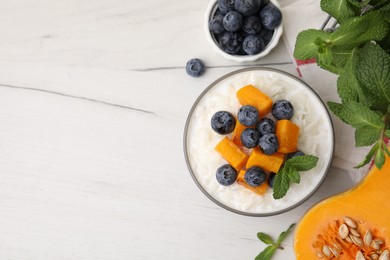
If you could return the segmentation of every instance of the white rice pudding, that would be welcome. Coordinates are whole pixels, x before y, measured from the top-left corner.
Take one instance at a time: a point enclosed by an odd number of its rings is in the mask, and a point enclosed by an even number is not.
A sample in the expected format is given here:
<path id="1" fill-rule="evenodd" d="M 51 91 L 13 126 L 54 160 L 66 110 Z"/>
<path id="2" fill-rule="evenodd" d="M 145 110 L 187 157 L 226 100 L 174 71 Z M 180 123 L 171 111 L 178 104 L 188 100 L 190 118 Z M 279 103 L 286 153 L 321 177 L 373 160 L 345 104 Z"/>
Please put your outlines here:
<path id="1" fill-rule="evenodd" d="M 187 137 L 187 145 L 190 167 L 201 186 L 214 198 L 221 203 L 236 210 L 248 213 L 269 213 L 282 211 L 298 203 L 309 196 L 324 178 L 333 153 L 333 132 L 328 113 L 317 96 L 299 81 L 286 75 L 270 70 L 252 70 L 238 73 L 221 81 L 211 88 L 201 99 L 195 108 L 189 122 Z M 228 111 L 236 116 L 240 105 L 236 97 L 236 92 L 241 88 L 249 84 L 253 85 L 272 98 L 274 102 L 281 99 L 290 100 L 295 110 L 292 120 L 300 129 L 298 149 L 305 153 L 319 157 L 318 165 L 310 171 L 301 172 L 301 184 L 290 184 L 290 188 L 285 197 L 275 200 L 272 195 L 273 191 L 270 187 L 264 195 L 260 196 L 236 183 L 229 186 L 220 185 L 216 179 L 216 169 L 227 163 L 215 149 L 215 146 L 225 137 L 213 131 L 210 124 L 212 115 L 220 110 Z M 272 117 L 271 113 L 267 116 Z"/>

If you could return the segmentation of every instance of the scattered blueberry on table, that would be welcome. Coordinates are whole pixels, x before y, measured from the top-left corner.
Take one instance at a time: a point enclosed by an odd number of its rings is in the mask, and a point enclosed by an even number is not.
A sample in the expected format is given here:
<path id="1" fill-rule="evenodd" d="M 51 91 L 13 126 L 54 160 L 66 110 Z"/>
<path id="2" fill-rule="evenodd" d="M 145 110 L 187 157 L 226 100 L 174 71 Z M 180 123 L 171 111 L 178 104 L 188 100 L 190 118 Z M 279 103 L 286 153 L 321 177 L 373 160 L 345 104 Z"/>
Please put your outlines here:
<path id="1" fill-rule="evenodd" d="M 195 58 L 196 59 L 191 59 L 187 62 L 186 66 L 186 70 L 187 74 L 193 77 L 200 77 L 205 71 L 205 65 L 202 60 Z"/>
<path id="2" fill-rule="evenodd" d="M 264 50 L 271 40 L 275 29 L 282 23 L 282 14 L 279 8 L 275 6 L 268 0 L 218 0 L 218 7 L 209 22 L 209 28 L 210 32 L 214 37 L 220 48 L 226 53 L 236 55 L 255 55 L 260 53 Z"/>

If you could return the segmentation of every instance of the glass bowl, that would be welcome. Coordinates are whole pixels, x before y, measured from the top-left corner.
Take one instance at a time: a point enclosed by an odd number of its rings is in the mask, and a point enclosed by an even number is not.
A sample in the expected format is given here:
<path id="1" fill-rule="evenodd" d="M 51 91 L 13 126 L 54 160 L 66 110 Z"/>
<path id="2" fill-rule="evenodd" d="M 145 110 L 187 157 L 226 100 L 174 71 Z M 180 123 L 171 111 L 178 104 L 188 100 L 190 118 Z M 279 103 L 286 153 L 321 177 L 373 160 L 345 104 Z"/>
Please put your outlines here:
<path id="1" fill-rule="evenodd" d="M 279 214 L 295 208 L 309 198 L 319 187 L 323 181 L 331 165 L 334 149 L 334 133 L 332 121 L 324 104 L 314 90 L 305 83 L 294 76 L 279 70 L 261 67 L 250 67 L 229 73 L 221 77 L 209 85 L 196 100 L 190 111 L 185 125 L 184 136 L 184 153 L 187 166 L 192 177 L 199 189 L 212 201 L 223 208 L 236 213 L 249 216 L 267 216 Z M 301 184 L 290 184 L 290 188 L 285 197 L 278 200 L 273 199 L 271 187 L 262 197 L 236 183 L 230 186 L 223 186 L 218 183 L 215 176 L 216 169 L 227 162 L 214 150 L 217 143 L 224 137 L 214 132 L 211 127 L 210 123 L 212 115 L 217 111 L 224 110 L 236 115 L 240 105 L 236 98 L 236 91 L 242 87 L 250 84 L 255 86 L 274 100 L 287 99 L 293 104 L 295 111 L 292 121 L 302 128 L 299 135 L 298 148 L 307 154 L 316 155 L 319 159 L 317 166 L 312 170 L 305 172 L 301 172 Z"/>

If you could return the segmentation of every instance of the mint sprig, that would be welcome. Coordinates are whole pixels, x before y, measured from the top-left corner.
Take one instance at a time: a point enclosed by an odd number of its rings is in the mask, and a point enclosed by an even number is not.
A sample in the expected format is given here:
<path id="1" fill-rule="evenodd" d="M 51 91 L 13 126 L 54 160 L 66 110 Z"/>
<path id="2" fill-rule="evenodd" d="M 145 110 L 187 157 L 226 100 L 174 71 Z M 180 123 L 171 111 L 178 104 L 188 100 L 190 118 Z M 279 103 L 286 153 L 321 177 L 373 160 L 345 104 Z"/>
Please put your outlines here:
<path id="1" fill-rule="evenodd" d="M 305 155 L 301 156 L 297 156 L 287 160 L 279 171 L 275 176 L 273 184 L 273 199 L 279 199 L 285 196 L 290 186 L 290 182 L 295 183 L 300 183 L 300 171 L 307 171 L 313 168 L 317 165 L 318 157 L 311 155 Z"/>
<path id="2" fill-rule="evenodd" d="M 270 260 L 277 249 L 281 249 L 282 250 L 284 249 L 281 245 L 284 240 L 291 232 L 295 226 L 295 223 L 292 223 L 287 230 L 282 232 L 279 236 L 276 242 L 273 240 L 271 236 L 265 233 L 261 232 L 257 233 L 257 236 L 259 240 L 268 245 L 255 259 L 256 260 Z"/>
<path id="3" fill-rule="evenodd" d="M 297 38 L 294 55 L 298 59 L 304 59 L 315 58 L 318 65 L 324 69 L 339 75 L 337 82 L 337 91 L 342 103 L 328 102 L 329 109 L 344 122 L 355 128 L 355 146 L 372 146 L 371 150 L 361 163 L 355 167 L 361 167 L 373 160 L 378 168 L 384 166 L 386 155 L 390 155 L 389 149 L 383 140 L 390 137 L 390 12 L 390 0 L 321 0 L 321 8 L 336 19 L 339 24 L 332 33 L 311 29 L 300 32 Z M 290 172 L 287 176 L 292 176 L 291 181 L 297 181 L 296 175 Z M 287 182 L 284 178 L 278 181 L 282 184 Z"/>

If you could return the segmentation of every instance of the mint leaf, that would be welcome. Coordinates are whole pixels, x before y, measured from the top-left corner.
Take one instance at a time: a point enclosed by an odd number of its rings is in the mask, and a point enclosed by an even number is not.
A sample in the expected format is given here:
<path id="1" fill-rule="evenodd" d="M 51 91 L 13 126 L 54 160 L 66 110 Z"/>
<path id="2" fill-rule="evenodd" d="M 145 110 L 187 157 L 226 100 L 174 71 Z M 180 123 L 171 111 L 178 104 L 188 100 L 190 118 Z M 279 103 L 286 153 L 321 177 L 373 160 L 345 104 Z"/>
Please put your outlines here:
<path id="1" fill-rule="evenodd" d="M 384 145 L 384 150 L 388 157 L 389 155 L 390 157 L 390 152 L 387 146 L 388 145 Z"/>
<path id="2" fill-rule="evenodd" d="M 357 48 L 354 48 L 349 54 L 349 55 L 344 66 L 344 70 L 340 74 L 337 81 L 337 91 L 342 102 L 343 103 L 350 101 L 360 101 L 360 90 L 359 83 L 354 73 L 357 61 Z"/>
<path id="3" fill-rule="evenodd" d="M 376 154 L 375 157 L 374 161 L 375 165 L 378 169 L 381 169 L 383 166 L 385 162 L 385 154 L 383 149 L 382 148 L 382 143 L 381 143 L 379 149 L 378 149 Z M 381 142 L 383 141 L 379 141 Z"/>
<path id="4" fill-rule="evenodd" d="M 257 236 L 259 239 L 260 240 L 264 243 L 270 245 L 275 245 L 275 243 L 271 237 L 267 234 L 262 232 L 258 232 L 257 235 Z"/>
<path id="5" fill-rule="evenodd" d="M 291 181 L 291 182 L 299 184 L 300 182 L 300 175 L 298 171 L 294 169 L 290 169 L 292 170 L 287 171 L 288 176 Z"/>
<path id="6" fill-rule="evenodd" d="M 318 53 L 318 50 L 319 46 L 315 42 L 319 43 L 322 42 L 327 42 L 330 38 L 331 34 L 321 30 L 310 29 L 301 32 L 298 34 L 295 46 L 294 53 L 294 57 L 297 59 L 304 60 L 316 57 Z"/>
<path id="7" fill-rule="evenodd" d="M 288 176 L 286 173 L 285 168 L 282 168 L 275 176 L 273 186 L 273 198 L 275 199 L 279 199 L 285 196 L 288 190 L 290 185 L 289 184 L 290 181 Z"/>
<path id="8" fill-rule="evenodd" d="M 265 248 L 255 259 L 256 260 L 270 260 L 273 255 L 277 249 L 277 247 L 273 246 L 269 246 Z"/>
<path id="9" fill-rule="evenodd" d="M 332 34 L 331 41 L 335 46 L 342 46 L 345 48 L 349 46 L 354 47 L 372 40 L 380 40 L 384 38 L 388 32 L 389 24 L 384 20 L 383 16 L 380 12 L 376 11 L 372 11 L 366 15 L 352 18 L 343 24 Z"/>
<path id="10" fill-rule="evenodd" d="M 340 104 L 333 102 L 327 102 L 328 106 L 331 111 L 344 122 L 354 127 L 354 128 L 358 128 L 368 126 L 381 130 L 384 126 L 381 116 L 367 107 L 360 103 L 352 101 L 344 104 Z"/>
<path id="11" fill-rule="evenodd" d="M 280 234 L 277 240 L 277 245 L 280 245 L 281 243 L 287 236 L 292 230 L 295 226 L 295 223 L 294 223 L 290 225 L 288 229 Z"/>
<path id="12" fill-rule="evenodd" d="M 361 87 L 362 92 L 366 99 L 368 105 L 376 110 L 386 111 L 387 107 L 390 102 L 390 57 L 379 46 L 372 44 L 368 44 L 358 52 L 358 60 L 356 68 L 357 72 L 356 75 Z"/>
<path id="13" fill-rule="evenodd" d="M 369 146 L 373 144 L 380 138 L 381 130 L 381 129 L 370 127 L 372 126 L 364 126 L 355 130 L 355 145 L 358 147 L 365 146 Z"/>
<path id="14" fill-rule="evenodd" d="M 341 24 L 349 18 L 353 17 L 359 14 L 355 13 L 354 9 L 349 3 L 347 0 L 321 0 L 320 5 L 322 10 L 332 16 Z"/>
<path id="15" fill-rule="evenodd" d="M 296 171 L 307 171 L 313 168 L 317 165 L 318 159 L 318 157 L 311 155 L 305 155 L 301 156 L 297 156 L 287 160 L 285 163 L 284 167 L 288 169 L 293 169 Z"/>
<path id="16" fill-rule="evenodd" d="M 385 130 L 385 135 L 390 138 L 390 130 L 388 129 L 389 130 Z"/>
<path id="17" fill-rule="evenodd" d="M 279 236 L 276 243 L 274 243 L 271 237 L 267 234 L 260 232 L 256 235 L 260 238 L 260 237 L 264 238 L 265 242 L 261 239 L 264 243 L 269 244 L 268 242 L 272 241 L 272 245 L 267 246 L 255 259 L 256 260 L 270 260 L 277 249 L 282 249 L 284 248 L 280 245 L 287 236 L 291 232 L 295 225 L 295 223 L 292 223 L 287 230 L 282 232 Z M 261 234 L 260 236 L 258 235 Z"/>
<path id="18" fill-rule="evenodd" d="M 380 144 L 378 141 L 371 149 L 362 162 L 353 168 L 360 168 L 364 166 L 369 163 L 372 159 L 372 158 L 378 150 L 380 145 Z"/>

